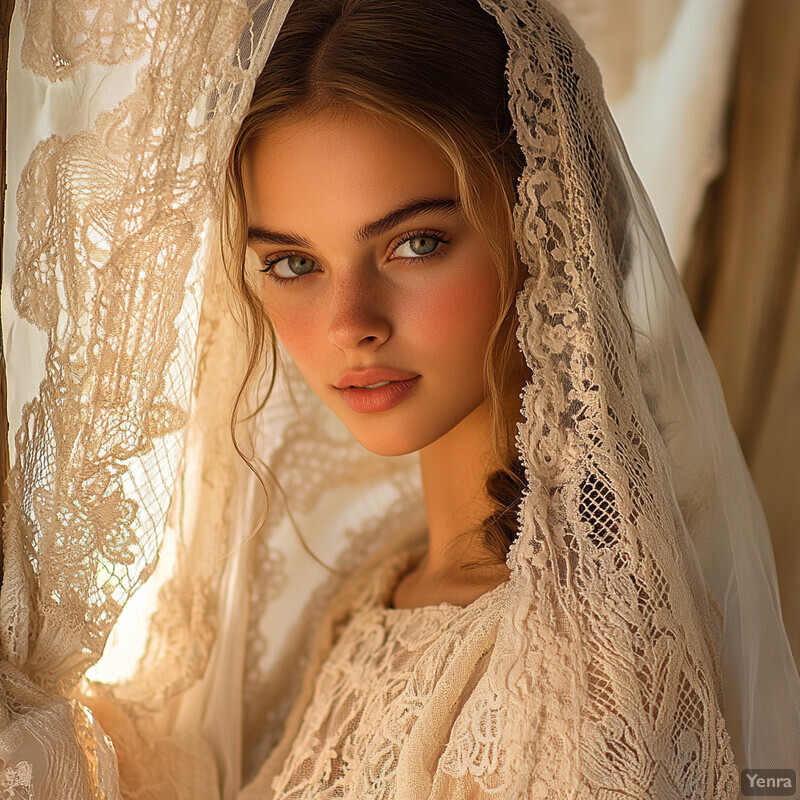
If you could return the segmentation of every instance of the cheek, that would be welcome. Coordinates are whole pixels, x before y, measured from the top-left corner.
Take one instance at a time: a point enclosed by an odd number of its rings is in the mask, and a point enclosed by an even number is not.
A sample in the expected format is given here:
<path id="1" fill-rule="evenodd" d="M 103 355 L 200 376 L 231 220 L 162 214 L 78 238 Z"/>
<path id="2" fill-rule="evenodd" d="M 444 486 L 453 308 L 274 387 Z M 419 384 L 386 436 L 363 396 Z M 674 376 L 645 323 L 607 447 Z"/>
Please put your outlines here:
<path id="1" fill-rule="evenodd" d="M 472 362 L 480 357 L 485 348 L 489 333 L 497 317 L 499 288 L 496 275 L 491 265 L 479 264 L 470 269 L 460 269 L 443 281 L 429 288 L 416 302 L 410 314 L 416 335 L 423 349 L 442 352 L 451 360 Z"/>
<path id="2" fill-rule="evenodd" d="M 301 369 L 304 365 L 313 363 L 320 358 L 317 352 L 320 347 L 320 343 L 326 340 L 324 333 L 316 322 L 319 316 L 308 312 L 308 308 L 283 308 L 279 310 L 274 307 L 270 307 L 265 304 L 265 312 L 271 321 L 279 340 L 291 357 Z"/>

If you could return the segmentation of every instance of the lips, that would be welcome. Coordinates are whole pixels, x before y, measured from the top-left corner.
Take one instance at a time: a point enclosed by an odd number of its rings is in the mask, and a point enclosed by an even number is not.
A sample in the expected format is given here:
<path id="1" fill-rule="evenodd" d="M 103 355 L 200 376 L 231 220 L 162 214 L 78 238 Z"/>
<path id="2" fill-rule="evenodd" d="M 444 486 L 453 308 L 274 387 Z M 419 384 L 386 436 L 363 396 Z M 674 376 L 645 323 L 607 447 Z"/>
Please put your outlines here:
<path id="1" fill-rule="evenodd" d="M 349 371 L 343 374 L 334 385 L 341 390 L 351 387 L 364 387 L 388 381 L 393 382 L 411 380 L 419 375 L 416 373 L 381 367 L 371 367 Z"/>
<path id="2" fill-rule="evenodd" d="M 421 378 L 419 374 L 386 367 L 373 366 L 346 372 L 340 377 L 335 385 L 345 403 L 354 411 L 361 414 L 371 414 L 390 410 L 414 394 Z M 375 388 L 363 388 L 372 386 Z"/>
<path id="3" fill-rule="evenodd" d="M 369 414 L 388 411 L 401 403 L 414 394 L 422 376 L 418 375 L 410 379 L 383 382 L 374 388 L 364 388 L 352 386 L 339 389 L 340 394 L 344 402 L 354 411 L 361 414 Z"/>

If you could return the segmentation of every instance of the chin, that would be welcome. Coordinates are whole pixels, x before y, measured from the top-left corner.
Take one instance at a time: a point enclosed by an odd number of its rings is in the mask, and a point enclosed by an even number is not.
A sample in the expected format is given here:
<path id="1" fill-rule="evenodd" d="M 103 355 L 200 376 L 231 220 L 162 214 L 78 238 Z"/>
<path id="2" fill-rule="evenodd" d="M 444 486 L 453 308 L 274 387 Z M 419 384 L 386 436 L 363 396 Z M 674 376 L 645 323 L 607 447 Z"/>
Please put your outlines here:
<path id="1" fill-rule="evenodd" d="M 354 425 L 351 420 L 343 420 L 354 438 L 367 450 L 377 455 L 388 457 L 405 455 L 419 451 L 440 437 L 439 432 L 434 436 L 421 435 L 419 426 L 413 426 L 393 424 L 387 420 L 382 421 L 375 419 L 372 425 L 360 424 Z"/>
<path id="2" fill-rule="evenodd" d="M 350 429 L 354 437 L 366 450 L 376 455 L 388 457 L 405 455 L 416 452 L 424 447 L 429 442 L 420 442 L 419 437 L 391 436 L 384 435 L 374 436 Z"/>

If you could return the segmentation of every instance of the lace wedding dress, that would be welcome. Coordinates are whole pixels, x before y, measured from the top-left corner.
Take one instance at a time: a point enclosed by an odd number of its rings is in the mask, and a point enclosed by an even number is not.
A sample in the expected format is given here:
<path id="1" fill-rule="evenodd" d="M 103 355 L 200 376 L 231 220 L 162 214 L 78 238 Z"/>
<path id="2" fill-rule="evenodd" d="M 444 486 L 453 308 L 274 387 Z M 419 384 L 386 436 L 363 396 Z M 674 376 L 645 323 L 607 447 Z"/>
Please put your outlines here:
<path id="1" fill-rule="evenodd" d="M 482 797 L 476 790 L 486 778 L 491 787 L 499 742 L 488 725 L 480 745 L 482 754 L 471 771 L 463 772 L 458 766 L 474 760 L 474 741 L 457 721 L 461 709 L 486 670 L 491 651 L 495 647 L 499 624 L 511 599 L 508 583 L 502 583 L 464 608 L 448 603 L 410 608 L 390 608 L 391 596 L 400 577 L 417 564 L 423 550 L 405 551 L 358 576 L 335 601 L 320 627 L 300 695 L 288 721 L 284 736 L 251 785 L 241 794 L 241 800 L 305 798 L 441 798 Z M 483 762 L 485 775 L 476 767 Z"/>

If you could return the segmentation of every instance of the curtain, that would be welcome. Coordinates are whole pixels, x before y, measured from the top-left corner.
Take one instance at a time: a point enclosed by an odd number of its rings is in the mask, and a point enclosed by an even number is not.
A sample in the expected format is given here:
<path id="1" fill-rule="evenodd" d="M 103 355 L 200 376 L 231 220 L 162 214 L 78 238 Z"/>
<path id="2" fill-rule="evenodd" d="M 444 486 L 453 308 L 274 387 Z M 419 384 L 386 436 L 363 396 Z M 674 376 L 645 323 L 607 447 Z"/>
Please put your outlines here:
<path id="1" fill-rule="evenodd" d="M 2 79 L 0 97 L 0 177 L 0 208 L 4 222 L 6 175 L 6 98 L 8 54 L 8 38 L 12 13 L 14 8 L 14 0 L 9 0 L 0 10 L 0 75 Z M 6 378 L 6 362 L 2 338 L 0 334 L 0 529 L 2 529 L 4 509 L 8 498 L 6 478 L 9 472 L 8 427 L 6 400 L 7 393 Z M 0 275 L 2 275 L 4 262 L 3 257 L 4 223 L 0 227 Z M 2 540 L 0 536 L 0 577 L 2 574 Z M 2 320 L 0 316 L 0 332 L 2 328 Z"/>
<path id="2" fill-rule="evenodd" d="M 239 365 L 235 348 L 225 348 L 233 323 L 221 318 L 214 245 L 220 178 L 235 134 L 288 2 L 229 0 L 216 3 L 33 0 L 17 5 L 10 28 L 8 82 L 14 111 L 8 115 L 7 170 L 2 308 L 3 342 L 8 365 L 9 460 L 0 597 L 0 789 L 50 798 L 60 785 L 89 796 L 117 797 L 115 756 L 107 733 L 120 744 L 122 785 L 152 785 L 154 797 L 232 797 L 240 781 L 240 701 L 235 681 L 222 685 L 221 671 L 205 669 L 237 633 L 237 621 L 220 617 L 221 599 L 236 581 L 242 558 L 224 559 L 239 530 L 225 518 L 227 491 L 240 474 L 220 405 L 230 400 L 224 388 L 208 393 L 202 378 L 218 342 L 231 372 Z M 84 677 L 106 649 L 109 634 L 127 617 L 126 670 L 112 686 Z"/>
<path id="3" fill-rule="evenodd" d="M 719 373 L 731 418 L 747 459 L 770 526 L 781 591 L 785 625 L 796 660 L 800 664 L 800 403 L 800 236 L 797 231 L 800 212 L 800 5 L 789 0 L 767 3 L 747 0 L 743 13 L 734 91 L 729 115 L 728 154 L 726 170 L 709 188 L 684 279 L 698 320 Z"/>

